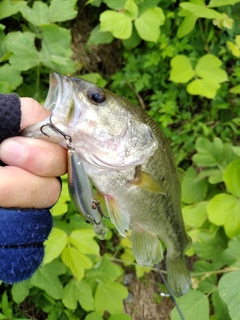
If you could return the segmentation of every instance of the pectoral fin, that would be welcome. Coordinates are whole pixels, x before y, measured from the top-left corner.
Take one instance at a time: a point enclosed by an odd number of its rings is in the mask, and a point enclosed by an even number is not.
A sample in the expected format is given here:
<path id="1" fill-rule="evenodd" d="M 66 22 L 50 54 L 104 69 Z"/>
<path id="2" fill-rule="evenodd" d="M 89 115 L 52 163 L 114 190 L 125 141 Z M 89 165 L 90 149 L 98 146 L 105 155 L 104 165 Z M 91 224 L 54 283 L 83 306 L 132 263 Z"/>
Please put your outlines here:
<path id="1" fill-rule="evenodd" d="M 141 171 L 141 166 L 137 166 L 135 169 L 135 172 L 134 179 L 130 180 L 126 183 L 131 184 L 151 192 L 163 194 L 165 194 L 164 190 L 163 189 L 157 181 L 147 173 L 143 171 Z"/>
<path id="2" fill-rule="evenodd" d="M 126 232 L 129 228 L 130 222 L 130 215 L 128 211 L 124 208 L 124 205 L 120 206 L 115 200 L 115 199 L 110 197 L 107 195 L 105 196 L 104 196 L 109 215 L 112 222 L 115 226 L 121 235 L 126 236 Z"/>
<path id="3" fill-rule="evenodd" d="M 161 261 L 163 257 L 163 253 L 162 246 L 159 240 L 156 236 L 136 227 L 133 227 L 131 237 L 132 247 L 133 253 L 138 264 L 142 265 L 143 266 L 152 266 L 156 264 L 160 261 Z"/>

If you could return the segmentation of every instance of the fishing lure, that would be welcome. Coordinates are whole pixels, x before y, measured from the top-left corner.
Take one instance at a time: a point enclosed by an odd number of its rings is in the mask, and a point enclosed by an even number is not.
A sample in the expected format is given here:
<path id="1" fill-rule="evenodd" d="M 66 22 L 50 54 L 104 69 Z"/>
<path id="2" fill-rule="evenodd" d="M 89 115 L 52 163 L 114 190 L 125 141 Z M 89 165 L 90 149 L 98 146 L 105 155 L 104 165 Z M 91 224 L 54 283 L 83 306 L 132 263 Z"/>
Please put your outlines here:
<path id="1" fill-rule="evenodd" d="M 80 157 L 76 151 L 73 144 L 71 136 L 68 135 L 54 125 L 50 115 L 49 123 L 43 125 L 40 129 L 42 133 L 48 136 L 43 130 L 45 126 L 62 135 L 66 141 L 66 144 L 68 152 L 68 185 L 70 197 L 75 208 L 80 215 L 84 218 L 86 222 L 93 224 L 93 228 L 96 235 L 101 240 L 105 239 L 108 230 L 107 226 L 102 222 L 104 215 L 101 209 L 99 201 L 95 200 L 94 199 L 90 182 L 88 177 L 86 173 L 82 162 Z"/>

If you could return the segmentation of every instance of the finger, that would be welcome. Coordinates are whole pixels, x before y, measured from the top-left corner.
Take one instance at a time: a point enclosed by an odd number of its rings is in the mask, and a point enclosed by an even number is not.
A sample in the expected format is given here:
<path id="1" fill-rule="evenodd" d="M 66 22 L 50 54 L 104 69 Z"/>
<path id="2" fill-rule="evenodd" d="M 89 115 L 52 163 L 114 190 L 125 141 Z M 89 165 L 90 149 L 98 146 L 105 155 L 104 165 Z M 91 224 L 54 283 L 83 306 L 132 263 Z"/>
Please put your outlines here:
<path id="1" fill-rule="evenodd" d="M 0 167 L 0 206 L 8 208 L 8 207 L 27 208 L 46 208 L 51 206 L 55 204 L 59 197 L 61 191 L 61 187 L 59 181 L 55 178 L 40 177 L 33 174 L 20 168 L 9 166 L 4 167 Z"/>
<path id="2" fill-rule="evenodd" d="M 66 173 L 67 167 L 67 152 L 64 148 L 57 144 L 40 140 L 23 137 L 15 137 L 4 140 L 0 145 L 0 159 L 6 164 L 19 167 L 33 173 L 37 175 L 53 177 L 62 175 Z"/>
<path id="3" fill-rule="evenodd" d="M 22 117 L 20 126 L 21 130 L 28 126 L 36 123 L 45 119 L 50 116 L 51 112 L 43 107 L 38 102 L 31 98 L 20 98 L 21 104 Z"/>

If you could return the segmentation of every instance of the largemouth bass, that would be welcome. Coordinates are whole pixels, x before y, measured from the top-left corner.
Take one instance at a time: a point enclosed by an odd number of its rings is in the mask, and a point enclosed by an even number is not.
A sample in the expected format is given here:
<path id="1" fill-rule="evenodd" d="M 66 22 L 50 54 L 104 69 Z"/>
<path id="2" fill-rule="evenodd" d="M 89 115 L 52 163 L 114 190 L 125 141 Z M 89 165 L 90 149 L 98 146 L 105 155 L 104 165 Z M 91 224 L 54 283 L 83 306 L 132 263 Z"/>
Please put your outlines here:
<path id="1" fill-rule="evenodd" d="M 68 78 L 54 73 L 50 77 L 50 89 L 44 106 L 52 112 L 51 120 L 57 128 L 71 137 L 75 149 L 88 176 L 96 188 L 105 199 L 109 215 L 111 220 L 121 235 L 125 236 L 127 230 L 132 229 L 131 234 L 132 249 L 137 262 L 144 266 L 153 266 L 163 259 L 162 245 L 159 239 L 163 241 L 167 249 L 167 265 L 168 283 L 175 296 L 181 296 L 188 291 L 190 284 L 190 279 L 186 265 L 184 255 L 191 242 L 185 231 L 181 209 L 181 189 L 173 154 L 165 135 L 154 121 L 144 110 L 125 99 L 105 89 L 100 88 L 93 84 L 78 78 Z M 47 127 L 42 132 L 41 127 L 49 122 L 49 118 L 25 129 L 21 134 L 29 137 L 47 140 L 66 146 L 66 142 L 63 136 Z"/>

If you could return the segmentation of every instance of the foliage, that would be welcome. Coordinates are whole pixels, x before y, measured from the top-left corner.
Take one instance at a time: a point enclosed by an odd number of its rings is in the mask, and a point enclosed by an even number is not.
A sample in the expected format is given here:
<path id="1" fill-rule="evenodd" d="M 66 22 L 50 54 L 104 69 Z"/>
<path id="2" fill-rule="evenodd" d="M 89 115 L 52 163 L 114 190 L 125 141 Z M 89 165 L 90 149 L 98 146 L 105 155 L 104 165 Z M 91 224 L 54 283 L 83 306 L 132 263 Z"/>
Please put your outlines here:
<path id="1" fill-rule="evenodd" d="M 81 72 L 82 61 L 72 61 L 71 34 L 72 20 L 83 12 L 91 11 L 91 31 L 86 48 L 90 51 L 107 44 L 118 43 L 119 55 L 122 60 L 122 68 L 109 77 L 99 73 L 85 74 L 81 76 L 101 86 L 105 86 L 139 104 L 148 112 L 163 129 L 172 144 L 178 165 L 184 170 L 182 185 L 183 215 L 187 231 L 194 244 L 186 254 L 193 258 L 192 289 L 184 296 L 176 299 L 186 320 L 194 318 L 225 320 L 238 319 L 239 292 L 240 244 L 240 150 L 239 143 L 240 107 L 238 98 L 240 71 L 239 59 L 240 55 L 240 0 L 191 0 L 187 2 L 170 0 L 89 0 L 84 5 L 76 0 L 22 1 L 4 0 L 0 4 L 0 93 L 8 93 L 14 91 L 24 96 L 31 96 L 41 101 L 46 95 L 48 84 L 48 75 L 51 70 L 64 74 L 73 75 Z M 35 306 L 35 316 L 51 319 L 130 320 L 130 316 L 122 313 L 124 300 L 128 294 L 127 288 L 121 284 L 124 271 L 128 267 L 140 277 L 153 270 L 135 265 L 129 237 L 122 239 L 117 235 L 110 222 L 106 221 L 110 229 L 106 240 L 101 242 L 95 238 L 91 226 L 87 225 L 75 212 L 69 198 L 66 180 L 63 176 L 63 188 L 61 197 L 53 210 L 54 228 L 45 245 L 45 258 L 42 266 L 31 279 L 11 286 L 1 285 L 0 319 L 19 319 L 27 317 L 24 306 Z M 180 319 L 175 307 L 171 314 L 171 320 Z"/>

